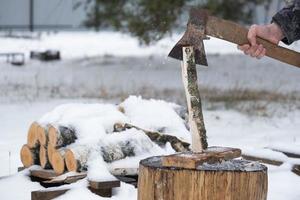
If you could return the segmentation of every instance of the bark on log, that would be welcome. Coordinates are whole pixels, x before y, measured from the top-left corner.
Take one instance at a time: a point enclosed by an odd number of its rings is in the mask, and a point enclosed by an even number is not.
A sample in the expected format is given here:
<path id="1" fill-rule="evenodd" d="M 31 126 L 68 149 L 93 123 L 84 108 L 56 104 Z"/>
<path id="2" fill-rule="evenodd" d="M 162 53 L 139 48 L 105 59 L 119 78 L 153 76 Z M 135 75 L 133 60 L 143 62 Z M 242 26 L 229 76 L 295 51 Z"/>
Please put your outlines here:
<path id="1" fill-rule="evenodd" d="M 43 145 L 41 145 L 40 148 L 39 152 L 39 156 L 40 164 L 43 169 L 51 169 L 51 165 L 49 161 L 46 147 Z"/>
<path id="2" fill-rule="evenodd" d="M 39 148 L 35 147 L 36 148 L 30 148 L 29 145 L 25 144 L 26 145 L 23 145 L 20 152 L 21 162 L 23 163 L 24 167 L 28 168 L 29 167 L 33 165 L 39 164 Z"/>
<path id="3" fill-rule="evenodd" d="M 30 127 L 28 131 L 27 138 L 27 144 L 29 148 L 34 148 L 38 146 L 39 145 L 38 138 L 38 127 L 40 127 L 40 126 L 37 122 L 33 122 Z"/>
<path id="4" fill-rule="evenodd" d="M 153 157 L 141 161 L 140 164 L 138 186 L 138 200 L 180 200 L 184 199 L 195 200 L 253 200 L 267 200 L 267 168 L 264 166 L 257 163 L 253 165 L 249 164 L 249 161 L 235 160 L 236 163 L 232 163 L 235 167 L 232 169 L 220 168 L 216 165 L 215 167 L 207 164 L 198 169 L 191 170 L 172 167 L 163 167 L 161 164 L 161 157 Z"/>
<path id="5" fill-rule="evenodd" d="M 208 147 L 206 135 L 206 131 L 203 118 L 201 100 L 199 90 L 198 91 L 197 74 L 195 60 L 193 46 L 188 46 L 186 47 L 182 47 L 183 56 L 182 67 L 182 77 L 186 95 L 188 108 L 189 117 L 189 121 L 190 131 L 192 135 L 192 152 L 200 152 Z"/>
<path id="6" fill-rule="evenodd" d="M 66 169 L 65 166 L 65 153 L 66 149 L 62 148 L 63 149 L 59 149 L 54 152 L 52 156 L 52 164 L 53 170 L 54 170 L 56 174 L 60 175 L 60 174 L 64 173 L 65 169 Z"/>
<path id="7" fill-rule="evenodd" d="M 160 134 L 162 133 L 146 130 L 130 124 L 124 124 L 122 129 L 120 124 L 115 124 L 114 127 L 115 130 L 119 130 L 117 132 L 123 131 L 127 129 L 135 128 L 135 129 L 143 131 L 151 140 L 161 146 L 166 145 L 167 142 L 169 142 L 174 150 L 177 152 L 181 152 L 190 151 L 190 147 L 189 149 L 190 144 L 186 142 L 182 141 L 176 137 L 171 135 L 165 134 Z"/>
<path id="8" fill-rule="evenodd" d="M 63 126 L 58 126 L 60 127 L 56 128 L 53 126 L 52 125 L 49 129 L 49 134 L 48 132 L 49 140 L 49 144 L 55 147 L 55 148 L 59 148 L 64 147 L 70 144 L 74 143 L 77 138 L 75 130 L 74 130 L 71 128 Z"/>

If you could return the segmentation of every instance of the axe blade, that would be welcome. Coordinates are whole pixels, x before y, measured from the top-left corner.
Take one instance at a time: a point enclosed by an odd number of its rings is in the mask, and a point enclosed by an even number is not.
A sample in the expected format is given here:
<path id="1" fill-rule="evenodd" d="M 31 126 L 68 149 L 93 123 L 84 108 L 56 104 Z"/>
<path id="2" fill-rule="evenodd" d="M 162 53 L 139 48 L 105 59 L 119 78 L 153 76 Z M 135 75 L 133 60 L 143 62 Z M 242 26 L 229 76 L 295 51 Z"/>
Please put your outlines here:
<path id="1" fill-rule="evenodd" d="M 185 34 L 177 44 L 173 47 L 168 56 L 174 58 L 174 59 L 183 60 L 183 56 L 182 47 L 189 46 L 193 46 L 194 50 L 195 63 L 201 65 L 208 66 L 208 65 L 205 52 L 203 40 L 200 38 L 196 38 L 190 37 L 192 38 L 187 37 L 187 34 Z"/>

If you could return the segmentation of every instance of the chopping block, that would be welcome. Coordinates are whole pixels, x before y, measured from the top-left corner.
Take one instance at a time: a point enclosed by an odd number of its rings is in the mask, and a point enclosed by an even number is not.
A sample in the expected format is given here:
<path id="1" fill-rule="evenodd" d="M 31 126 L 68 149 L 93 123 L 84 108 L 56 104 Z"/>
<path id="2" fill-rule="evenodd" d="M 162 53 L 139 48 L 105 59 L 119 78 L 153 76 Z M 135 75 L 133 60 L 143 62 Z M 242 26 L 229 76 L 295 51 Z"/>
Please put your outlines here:
<path id="1" fill-rule="evenodd" d="M 267 167 L 257 162 L 253 162 L 236 158 L 241 155 L 241 151 L 235 148 L 213 147 L 209 147 L 202 152 L 195 153 L 191 152 L 180 153 L 172 155 L 151 157 L 141 161 L 139 169 L 138 192 L 138 200 L 227 200 L 267 200 L 268 179 L 267 174 Z"/>

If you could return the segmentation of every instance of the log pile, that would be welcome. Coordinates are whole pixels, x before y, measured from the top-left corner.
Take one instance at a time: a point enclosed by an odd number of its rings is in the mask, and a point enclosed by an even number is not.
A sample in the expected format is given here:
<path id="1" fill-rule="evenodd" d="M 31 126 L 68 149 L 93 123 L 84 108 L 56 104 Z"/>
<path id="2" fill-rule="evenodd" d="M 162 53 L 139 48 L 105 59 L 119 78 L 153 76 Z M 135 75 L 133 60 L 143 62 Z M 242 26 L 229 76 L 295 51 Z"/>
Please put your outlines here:
<path id="1" fill-rule="evenodd" d="M 98 154 L 102 156 L 103 160 L 108 163 L 128 157 L 136 155 L 135 143 L 130 140 L 124 140 L 117 141 L 114 145 L 108 144 L 100 144 L 95 147 L 90 145 L 76 145 L 75 141 L 77 140 L 77 134 L 75 129 L 71 127 L 62 126 L 50 124 L 43 125 L 36 122 L 33 122 L 29 128 L 27 136 L 27 144 L 24 144 L 20 151 L 20 155 L 23 165 L 27 168 L 33 165 L 39 165 L 44 169 L 53 169 L 56 174 L 59 175 L 67 171 L 79 172 L 83 172 L 87 171 L 87 163 L 91 151 L 97 151 Z M 130 124 L 116 123 L 112 134 L 121 134 L 121 132 L 130 129 L 134 129 L 143 135 L 143 133 L 153 142 L 161 146 L 165 146 L 168 142 L 176 152 L 182 152 L 189 151 L 190 144 L 174 136 L 153 131 L 146 130 Z M 110 169 L 111 173 L 115 175 L 118 170 Z"/>
<path id="2" fill-rule="evenodd" d="M 30 127 L 28 131 L 27 138 L 27 144 L 24 144 L 21 149 L 20 154 L 21 160 L 24 166 L 28 168 L 33 165 L 40 165 L 44 169 L 53 169 L 57 174 L 61 174 L 66 170 L 64 154 L 66 150 L 64 147 L 70 144 L 74 143 L 77 138 L 75 132 L 72 128 L 61 126 L 56 127 L 52 125 L 42 125 L 36 122 L 33 122 Z"/>

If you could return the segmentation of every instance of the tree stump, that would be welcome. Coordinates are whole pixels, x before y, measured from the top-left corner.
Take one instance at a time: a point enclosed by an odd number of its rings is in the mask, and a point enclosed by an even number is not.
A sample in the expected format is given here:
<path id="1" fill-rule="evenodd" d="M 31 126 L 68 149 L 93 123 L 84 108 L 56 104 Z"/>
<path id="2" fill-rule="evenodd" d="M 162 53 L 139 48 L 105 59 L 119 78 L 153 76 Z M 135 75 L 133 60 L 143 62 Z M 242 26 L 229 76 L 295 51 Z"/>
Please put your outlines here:
<path id="1" fill-rule="evenodd" d="M 181 200 L 185 199 L 192 200 L 267 200 L 267 188 L 268 184 L 267 171 L 266 167 L 256 162 L 252 162 L 244 160 L 234 160 L 224 161 L 212 164 L 204 163 L 198 166 L 194 169 L 181 168 L 177 167 L 165 167 L 162 162 L 163 156 L 146 158 L 140 162 L 138 186 L 138 200 Z"/>

